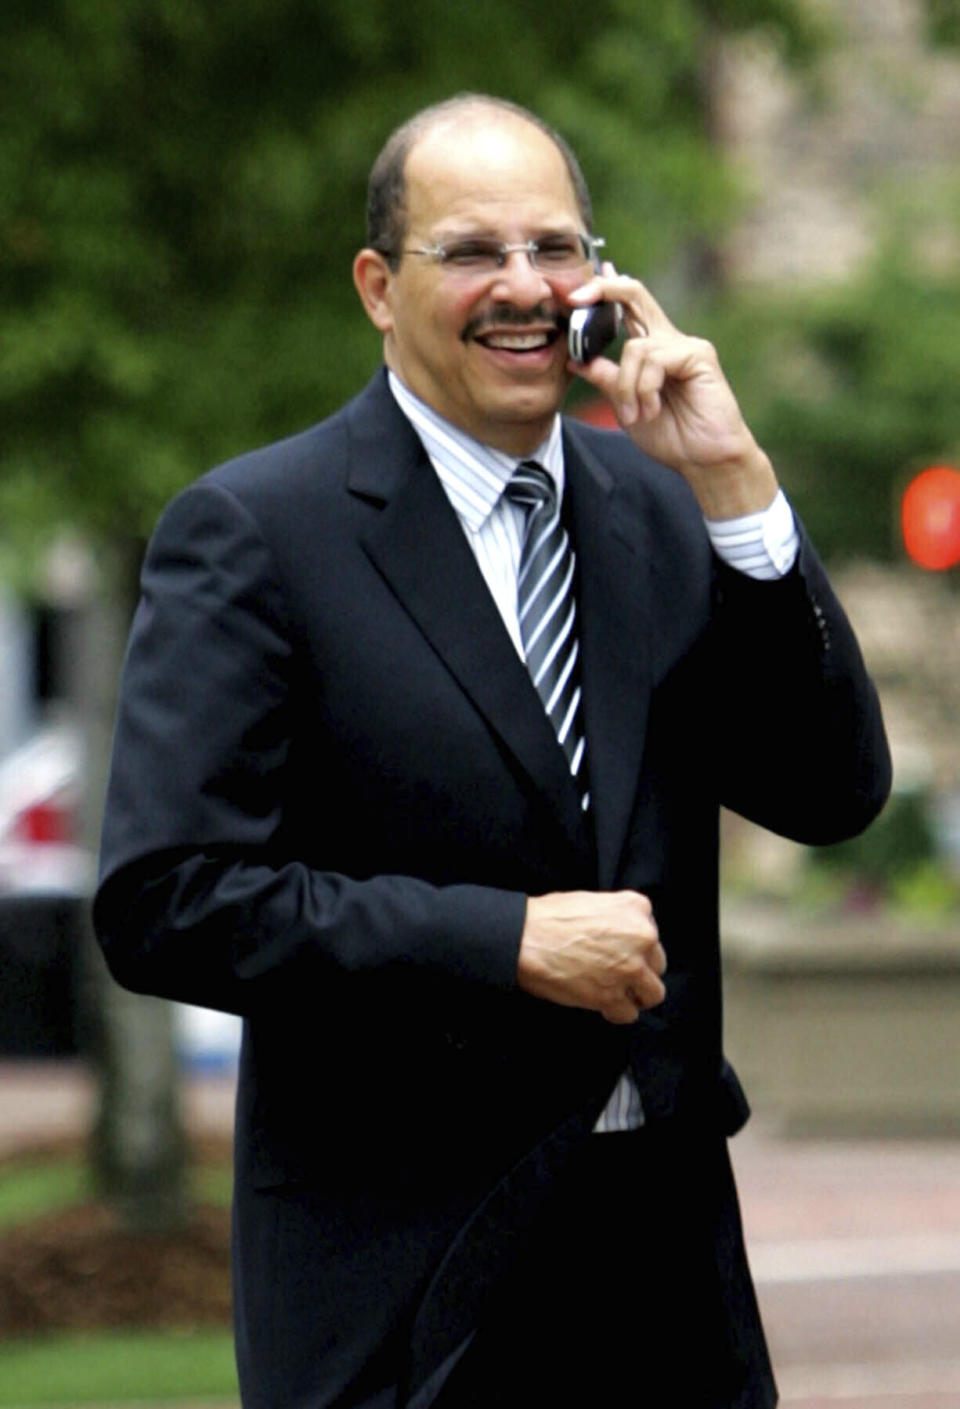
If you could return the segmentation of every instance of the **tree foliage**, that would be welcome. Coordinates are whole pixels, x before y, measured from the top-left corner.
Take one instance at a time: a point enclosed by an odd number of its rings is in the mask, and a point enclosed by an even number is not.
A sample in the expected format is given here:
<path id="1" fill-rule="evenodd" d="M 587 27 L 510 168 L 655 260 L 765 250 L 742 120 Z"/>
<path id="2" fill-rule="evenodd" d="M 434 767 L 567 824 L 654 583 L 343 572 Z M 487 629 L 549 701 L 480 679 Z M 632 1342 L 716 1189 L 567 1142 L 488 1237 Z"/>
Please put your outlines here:
<path id="1" fill-rule="evenodd" d="M 72 521 L 105 538 L 145 532 L 168 495 L 209 463 L 319 418 L 364 383 L 379 356 L 350 284 L 349 262 L 363 239 L 364 187 L 369 164 L 389 128 L 420 106 L 466 88 L 493 91 L 532 106 L 563 129 L 583 157 L 611 252 L 629 268 L 655 269 L 676 249 L 715 233 L 731 208 L 731 186 L 704 132 L 704 68 L 718 33 L 759 23 L 774 27 L 793 54 L 809 53 L 813 40 L 791 1 L 597 0 L 586 19 L 580 0 L 554 0 L 549 7 L 518 0 L 413 0 L 400 11 L 386 0 L 232 0 L 9 0 L 0 13 L 0 78 L 8 115 L 0 133 L 0 417 L 0 535 Z"/>
<path id="2" fill-rule="evenodd" d="M 934 43 L 952 46 L 960 46 L 960 0 L 925 0 L 926 25 L 929 36 Z"/>
<path id="3" fill-rule="evenodd" d="M 773 458 L 793 500 L 822 552 L 834 559 L 868 554 L 885 560 L 902 554 L 898 516 L 900 496 L 911 475 L 932 462 L 960 464 L 960 343 L 960 270 L 952 267 L 935 274 L 913 250 L 908 222 L 891 221 L 886 242 L 860 278 L 838 287 L 737 298 L 716 312 L 713 332 L 753 430 Z M 922 223 L 913 222 L 913 235 L 922 234 Z M 960 190 L 953 198 L 960 217 Z"/>

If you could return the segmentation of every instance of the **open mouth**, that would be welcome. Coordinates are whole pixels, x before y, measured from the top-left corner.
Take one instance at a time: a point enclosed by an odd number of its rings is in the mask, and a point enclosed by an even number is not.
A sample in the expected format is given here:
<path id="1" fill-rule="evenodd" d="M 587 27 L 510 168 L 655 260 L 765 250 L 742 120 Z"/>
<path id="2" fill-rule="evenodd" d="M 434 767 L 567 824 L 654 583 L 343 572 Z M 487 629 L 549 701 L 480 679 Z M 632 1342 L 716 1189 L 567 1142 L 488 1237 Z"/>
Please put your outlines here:
<path id="1" fill-rule="evenodd" d="M 540 351 L 553 345 L 561 333 L 557 327 L 526 330 L 519 329 L 496 331 L 480 334 L 475 339 L 483 346 L 494 350 L 520 354 Z"/>

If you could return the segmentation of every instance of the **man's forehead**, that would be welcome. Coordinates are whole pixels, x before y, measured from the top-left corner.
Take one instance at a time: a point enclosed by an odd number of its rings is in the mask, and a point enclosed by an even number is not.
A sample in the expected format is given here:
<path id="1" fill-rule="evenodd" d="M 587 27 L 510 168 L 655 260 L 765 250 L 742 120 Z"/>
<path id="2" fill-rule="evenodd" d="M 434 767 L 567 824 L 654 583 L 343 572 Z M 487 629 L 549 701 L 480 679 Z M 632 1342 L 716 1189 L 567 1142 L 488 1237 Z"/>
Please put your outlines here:
<path id="1" fill-rule="evenodd" d="M 473 205 L 495 209 L 500 202 L 508 206 L 520 196 L 536 199 L 539 195 L 551 204 L 567 206 L 577 215 L 576 197 L 563 154 L 547 134 L 524 118 L 492 108 L 444 116 L 431 125 L 415 142 L 407 157 L 405 169 L 408 215 L 419 206 L 427 207 L 435 217 L 459 206 L 465 216 Z"/>

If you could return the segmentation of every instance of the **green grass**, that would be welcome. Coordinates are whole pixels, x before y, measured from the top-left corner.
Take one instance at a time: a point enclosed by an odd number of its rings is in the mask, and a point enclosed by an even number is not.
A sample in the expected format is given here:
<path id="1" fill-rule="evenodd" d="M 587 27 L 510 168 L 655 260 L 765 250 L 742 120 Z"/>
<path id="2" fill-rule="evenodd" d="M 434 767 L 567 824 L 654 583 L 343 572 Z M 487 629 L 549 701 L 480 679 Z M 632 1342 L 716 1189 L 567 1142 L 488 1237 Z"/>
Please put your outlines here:
<path id="1" fill-rule="evenodd" d="M 66 1158 L 62 1160 L 12 1162 L 0 1167 L 0 1230 L 84 1200 L 90 1193 L 87 1172 L 81 1160 Z"/>
<path id="2" fill-rule="evenodd" d="M 227 1330 L 183 1332 L 137 1332 L 81 1335 L 0 1342 L 0 1406 L 112 1404 L 152 1403 L 177 1399 L 237 1402 L 238 1394 L 231 1335 Z"/>
<path id="3" fill-rule="evenodd" d="M 83 1201 L 93 1195 L 89 1173 L 84 1161 L 74 1156 L 60 1159 L 33 1159 L 13 1160 L 0 1165 L 0 1231 L 43 1215 Z M 232 1187 L 232 1170 L 228 1162 L 222 1164 L 196 1165 L 189 1172 L 190 1188 L 193 1197 L 200 1201 L 229 1206 Z"/>
<path id="4" fill-rule="evenodd" d="M 236 1405 L 238 1394 L 231 1335 L 228 1330 L 138 1331 L 46 1336 L 0 1341 L 0 1408 L 52 1405 L 63 1406 L 157 1404 L 162 1401 L 200 1401 Z M 92 1193 L 88 1171 L 81 1158 L 38 1159 L 27 1157 L 0 1162 L 0 1231 L 88 1199 Z M 194 1198 L 223 1205 L 229 1203 L 232 1179 L 229 1163 L 200 1164 L 189 1171 Z"/>
<path id="5" fill-rule="evenodd" d="M 212 1164 L 195 1166 L 190 1172 L 190 1187 L 193 1197 L 200 1202 L 210 1203 L 224 1207 L 230 1207 L 233 1184 L 233 1173 L 232 1166 L 228 1161 L 222 1164 Z"/>

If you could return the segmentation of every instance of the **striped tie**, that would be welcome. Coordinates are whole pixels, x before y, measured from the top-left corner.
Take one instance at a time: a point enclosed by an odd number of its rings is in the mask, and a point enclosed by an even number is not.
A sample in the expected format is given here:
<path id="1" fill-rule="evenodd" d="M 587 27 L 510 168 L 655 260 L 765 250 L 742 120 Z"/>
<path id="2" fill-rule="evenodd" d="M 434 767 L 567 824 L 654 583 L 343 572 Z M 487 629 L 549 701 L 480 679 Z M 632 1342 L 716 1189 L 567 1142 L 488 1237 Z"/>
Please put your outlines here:
<path id="1" fill-rule="evenodd" d="M 574 586 L 575 557 L 560 516 L 554 484 L 547 472 L 535 461 L 521 461 L 504 491 L 509 500 L 525 508 L 526 520 L 518 576 L 518 609 L 520 629 L 527 666 L 580 789 L 584 811 L 589 805 L 579 677 Z"/>

